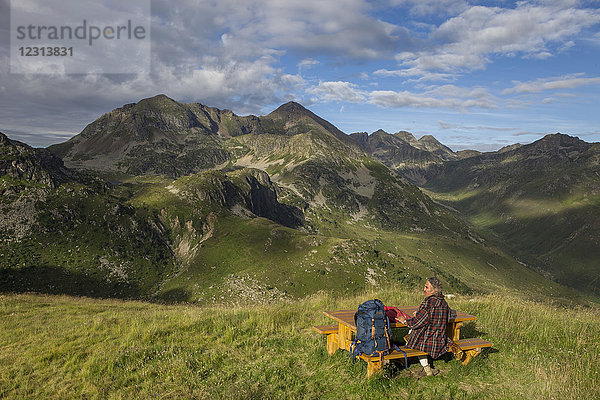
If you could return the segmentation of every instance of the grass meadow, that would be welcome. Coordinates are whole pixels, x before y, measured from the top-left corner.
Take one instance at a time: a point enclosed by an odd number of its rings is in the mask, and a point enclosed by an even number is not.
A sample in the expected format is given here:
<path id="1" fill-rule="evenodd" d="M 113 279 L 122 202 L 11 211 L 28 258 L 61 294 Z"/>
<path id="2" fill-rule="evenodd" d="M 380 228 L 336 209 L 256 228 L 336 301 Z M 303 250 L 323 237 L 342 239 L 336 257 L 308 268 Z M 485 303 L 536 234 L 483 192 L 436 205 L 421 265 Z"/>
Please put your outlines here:
<path id="1" fill-rule="evenodd" d="M 477 321 L 464 325 L 461 337 L 481 337 L 494 342 L 494 347 L 465 366 L 449 359 L 434 362 L 442 373 L 435 377 L 418 377 L 419 366 L 415 359 L 407 371 L 396 365 L 387 366 L 381 377 L 366 379 L 366 363 L 359 360 L 353 364 L 348 352 L 340 351 L 330 357 L 325 350 L 325 338 L 310 329 L 314 325 L 330 324 L 321 311 L 346 308 L 352 309 L 368 298 L 380 298 L 387 305 L 418 305 L 423 295 L 395 285 L 357 295 L 335 297 L 322 292 L 293 303 L 240 306 L 163 305 L 140 302 L 29 294 L 0 294 L 0 398 L 13 399 L 130 399 L 134 398 L 153 399 L 335 399 L 583 399 L 600 398 L 600 311 L 592 308 L 562 308 L 554 305 L 530 301 L 508 294 L 458 296 L 449 300 L 450 307 L 476 315 Z"/>

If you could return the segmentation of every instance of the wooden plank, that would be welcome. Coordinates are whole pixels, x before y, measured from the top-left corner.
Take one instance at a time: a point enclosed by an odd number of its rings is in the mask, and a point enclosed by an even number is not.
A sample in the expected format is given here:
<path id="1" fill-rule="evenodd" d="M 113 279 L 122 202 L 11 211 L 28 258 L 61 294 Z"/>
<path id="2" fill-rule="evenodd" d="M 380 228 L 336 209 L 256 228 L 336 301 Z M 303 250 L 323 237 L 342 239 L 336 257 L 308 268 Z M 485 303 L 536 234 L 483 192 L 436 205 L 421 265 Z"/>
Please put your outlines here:
<path id="1" fill-rule="evenodd" d="M 348 326 L 352 329 L 356 331 L 356 326 L 354 320 L 354 315 L 357 310 L 336 310 L 334 311 L 324 311 L 324 315 L 338 322 Z M 460 311 L 456 311 L 457 315 L 455 319 L 449 321 L 449 323 L 457 323 L 467 321 L 476 320 L 475 316 Z M 418 309 L 417 307 L 397 307 L 407 314 L 410 315 Z M 390 321 L 390 327 L 394 328 L 407 326 L 399 322 Z"/>
<path id="2" fill-rule="evenodd" d="M 406 354 L 407 358 L 419 356 L 427 355 L 427 353 L 417 350 L 404 347 L 400 347 Z M 404 358 L 404 354 L 400 351 L 394 350 L 389 354 L 384 356 L 384 360 L 387 360 Z M 372 361 L 376 361 L 381 358 L 378 356 L 373 356 L 361 355 L 358 357 L 368 362 Z"/>
<path id="3" fill-rule="evenodd" d="M 338 335 L 338 343 L 339 347 L 348 351 L 351 351 L 352 335 L 352 331 L 349 327 L 342 324 L 339 324 Z"/>
<path id="4" fill-rule="evenodd" d="M 327 351 L 329 355 L 333 355 L 339 348 L 339 337 L 336 329 L 336 333 L 332 333 L 327 335 Z"/>
<path id="5" fill-rule="evenodd" d="M 321 326 L 314 326 L 311 328 L 321 334 L 328 334 L 337 333 L 338 331 L 338 325 L 325 325 Z"/>
<path id="6" fill-rule="evenodd" d="M 383 364 L 381 361 L 373 362 L 369 362 L 371 361 L 367 362 L 367 378 L 369 378 L 374 375 L 379 374 L 383 372 Z"/>
<path id="7" fill-rule="evenodd" d="M 477 348 L 492 347 L 493 343 L 483 339 L 477 338 L 471 338 L 467 339 L 463 339 L 456 341 L 456 343 L 463 351 Z"/>
<path id="8" fill-rule="evenodd" d="M 463 365 L 467 365 L 472 359 L 482 353 L 483 349 L 488 347 L 492 347 L 493 343 L 483 339 L 475 338 L 470 338 L 468 339 L 462 339 L 456 342 L 463 352 L 459 359 Z"/>

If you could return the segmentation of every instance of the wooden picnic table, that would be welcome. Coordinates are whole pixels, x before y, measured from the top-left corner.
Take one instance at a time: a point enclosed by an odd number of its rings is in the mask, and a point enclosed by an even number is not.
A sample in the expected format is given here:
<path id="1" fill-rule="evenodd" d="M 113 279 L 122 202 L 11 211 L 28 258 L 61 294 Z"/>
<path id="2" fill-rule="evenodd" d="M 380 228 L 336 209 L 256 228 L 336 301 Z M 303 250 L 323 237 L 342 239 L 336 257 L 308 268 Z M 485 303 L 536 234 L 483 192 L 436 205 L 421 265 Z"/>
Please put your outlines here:
<path id="1" fill-rule="evenodd" d="M 335 311 L 325 311 L 324 315 L 338 322 L 338 347 L 350 351 L 350 346 L 352 342 L 352 334 L 356 332 L 356 327 L 354 319 L 355 310 L 337 310 Z M 447 328 L 447 336 L 455 341 L 460 340 L 460 329 L 464 321 L 469 321 L 476 320 L 475 316 L 460 311 L 456 311 L 456 318 L 449 320 Z M 415 311 L 417 311 L 418 307 L 397 307 L 411 317 Z M 390 328 L 406 327 L 406 325 L 400 322 L 390 321 Z M 332 354 L 337 350 L 332 347 L 330 354 Z"/>
<path id="2" fill-rule="evenodd" d="M 324 315 L 336 321 L 338 325 L 322 326 L 316 326 L 312 328 L 319 333 L 327 335 L 327 350 L 330 355 L 334 354 L 338 349 L 343 349 L 351 352 L 352 341 L 357 329 L 355 324 L 354 317 L 356 310 L 336 310 L 334 311 L 324 311 Z M 491 342 L 481 339 L 474 338 L 470 339 L 460 339 L 460 329 L 464 322 L 476 320 L 476 316 L 465 313 L 460 311 L 456 311 L 456 317 L 450 319 L 447 325 L 447 336 L 453 340 L 463 351 L 460 356 L 461 362 L 465 365 L 481 352 L 484 348 L 494 346 Z M 425 355 L 427 354 L 417 350 L 401 347 L 401 351 L 394 350 L 383 358 L 386 362 L 392 359 Z M 379 357 L 372 357 L 361 355 L 360 358 L 368 362 L 367 377 L 382 371 L 383 363 Z M 397 307 L 408 315 L 412 316 L 419 307 Z M 400 322 L 394 321 L 390 321 L 390 327 L 393 328 L 405 327 L 406 325 Z"/>

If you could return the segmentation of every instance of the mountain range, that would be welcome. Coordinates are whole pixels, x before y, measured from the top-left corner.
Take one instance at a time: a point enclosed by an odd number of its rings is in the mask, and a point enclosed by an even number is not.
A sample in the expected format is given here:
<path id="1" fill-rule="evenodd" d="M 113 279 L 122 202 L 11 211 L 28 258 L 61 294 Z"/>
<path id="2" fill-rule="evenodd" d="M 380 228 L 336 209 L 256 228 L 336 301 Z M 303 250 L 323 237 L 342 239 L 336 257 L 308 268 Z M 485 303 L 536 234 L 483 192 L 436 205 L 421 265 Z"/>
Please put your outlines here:
<path id="1" fill-rule="evenodd" d="M 244 116 L 195 103 L 185 104 L 160 95 L 110 111 L 87 126 L 81 133 L 66 142 L 38 150 L 0 135 L 0 164 L 2 200 L 1 239 L 5 246 L 0 272 L 0 290 L 56 292 L 101 296 L 204 302 L 264 302 L 302 297 L 320 290 L 353 291 L 385 281 L 419 286 L 425 276 L 439 275 L 451 292 L 507 290 L 570 301 L 597 292 L 598 206 L 598 146 L 564 135 L 551 135 L 531 145 L 510 147 L 494 153 L 454 152 L 429 135 L 418 139 L 406 131 L 346 134 L 297 103 L 288 102 L 266 116 Z M 541 213 L 539 203 L 549 207 Z"/>

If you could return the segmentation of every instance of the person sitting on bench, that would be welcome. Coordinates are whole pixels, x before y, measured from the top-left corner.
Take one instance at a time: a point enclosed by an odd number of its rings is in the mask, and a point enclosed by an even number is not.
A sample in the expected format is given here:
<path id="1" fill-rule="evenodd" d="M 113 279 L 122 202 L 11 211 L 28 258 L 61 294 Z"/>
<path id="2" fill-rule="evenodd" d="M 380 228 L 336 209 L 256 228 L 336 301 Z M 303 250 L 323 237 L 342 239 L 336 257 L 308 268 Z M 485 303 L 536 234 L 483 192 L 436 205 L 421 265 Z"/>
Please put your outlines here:
<path id="1" fill-rule="evenodd" d="M 406 338 L 406 347 L 422 351 L 428 354 L 432 359 L 436 359 L 450 350 L 451 343 L 446 333 L 446 329 L 451 311 L 444 297 L 441 282 L 437 277 L 428 278 L 424 287 L 425 298 L 415 313 L 413 317 L 408 318 L 400 317 L 400 322 L 404 323 L 411 329 Z M 437 374 L 440 370 L 432 370 L 429 364 L 427 356 L 420 356 L 419 360 L 427 376 L 432 376 Z"/>

